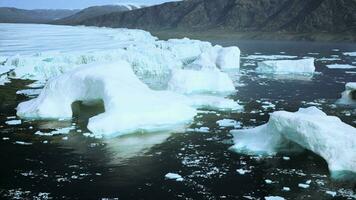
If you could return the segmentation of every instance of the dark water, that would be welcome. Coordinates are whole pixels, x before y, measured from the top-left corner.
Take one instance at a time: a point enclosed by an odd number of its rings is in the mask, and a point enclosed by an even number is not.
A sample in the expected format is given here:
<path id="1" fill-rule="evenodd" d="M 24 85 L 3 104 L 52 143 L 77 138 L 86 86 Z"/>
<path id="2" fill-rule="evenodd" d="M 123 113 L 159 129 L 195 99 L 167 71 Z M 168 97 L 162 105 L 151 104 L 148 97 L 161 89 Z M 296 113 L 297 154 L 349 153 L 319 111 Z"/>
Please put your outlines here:
<path id="1" fill-rule="evenodd" d="M 260 76 L 253 71 L 256 60 L 242 59 L 241 75 L 235 75 L 234 79 L 239 80 L 236 94 L 231 97 L 245 106 L 244 112 L 201 112 L 196 118 L 190 128 L 209 127 L 210 133 L 189 132 L 173 133 L 164 132 L 156 133 L 137 133 L 109 140 L 86 137 L 86 124 L 89 117 L 101 112 L 103 108 L 77 105 L 78 112 L 71 122 L 61 121 L 25 121 L 18 125 L 6 125 L 9 116 L 15 116 L 15 108 L 19 102 L 26 100 L 25 96 L 16 94 L 17 90 L 25 88 L 29 82 L 17 80 L 0 88 L 0 162 L 0 197 L 7 199 L 123 199 L 131 200 L 140 199 L 262 199 L 266 196 L 281 196 L 287 199 L 356 199 L 356 180 L 335 180 L 331 179 L 326 162 L 318 156 L 308 151 L 287 155 L 280 155 L 264 158 L 241 155 L 228 150 L 232 143 L 232 137 L 229 133 L 230 128 L 220 128 L 215 121 L 226 118 L 240 121 L 243 128 L 257 126 L 268 121 L 268 113 L 278 110 L 296 111 L 300 107 L 315 105 L 328 114 L 338 116 L 345 122 L 356 127 L 356 112 L 355 108 L 334 105 L 344 88 L 345 82 L 356 81 L 356 70 L 331 70 L 324 66 L 329 63 L 349 63 L 356 62 L 356 57 L 343 56 L 341 52 L 356 51 L 356 44 L 348 44 L 277 42 L 241 42 L 212 41 L 224 45 L 238 45 L 245 56 L 259 53 L 266 55 L 284 54 L 302 57 L 307 56 L 318 58 L 335 56 L 342 60 L 336 61 L 317 61 L 316 65 L 318 73 L 312 77 L 270 76 Z M 76 127 L 68 135 L 40 136 L 35 134 L 38 130 L 47 131 L 51 129 L 69 126 Z M 177 173 L 183 176 L 184 180 L 180 182 L 165 179 L 164 175 L 170 172 Z M 310 188 L 300 188 L 297 184 L 306 182 L 311 179 Z M 242 168 L 252 172 L 242 175 L 235 170 Z M 325 191 L 337 192 L 335 198 Z M 273 103 L 275 107 L 261 107 Z M 289 187 L 291 191 L 283 191 L 283 187 Z"/>

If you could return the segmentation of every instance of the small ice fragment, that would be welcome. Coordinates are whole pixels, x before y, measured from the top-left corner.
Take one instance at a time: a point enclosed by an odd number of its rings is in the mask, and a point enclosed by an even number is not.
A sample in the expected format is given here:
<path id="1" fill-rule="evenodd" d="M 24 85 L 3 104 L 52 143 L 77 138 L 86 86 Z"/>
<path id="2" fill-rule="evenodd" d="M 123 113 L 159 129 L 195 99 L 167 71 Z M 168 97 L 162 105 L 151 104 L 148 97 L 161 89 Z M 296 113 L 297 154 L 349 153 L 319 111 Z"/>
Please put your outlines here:
<path id="1" fill-rule="evenodd" d="M 250 173 L 251 171 L 252 170 L 239 169 L 235 170 L 241 175 L 243 175 L 247 173 Z"/>
<path id="2" fill-rule="evenodd" d="M 12 120 L 4 122 L 8 125 L 18 125 L 22 123 L 21 120 Z"/>
<path id="3" fill-rule="evenodd" d="M 290 157 L 285 156 L 284 155 L 283 160 L 290 160 Z"/>
<path id="4" fill-rule="evenodd" d="M 281 190 L 286 191 L 290 191 L 290 188 L 288 187 L 283 187 L 283 189 Z"/>
<path id="5" fill-rule="evenodd" d="M 263 198 L 266 200 L 285 200 L 285 198 L 278 196 L 267 196 Z"/>
<path id="6" fill-rule="evenodd" d="M 305 189 L 310 187 L 310 185 L 301 183 L 300 184 L 299 182 L 298 187 L 303 188 Z"/>
<path id="7" fill-rule="evenodd" d="M 265 183 L 270 184 L 274 183 L 273 182 L 272 180 L 268 179 L 267 180 L 266 178 Z"/>
<path id="8" fill-rule="evenodd" d="M 326 194 L 328 194 L 332 196 L 333 197 L 335 197 L 337 193 L 338 192 L 330 191 L 326 191 Z"/>
<path id="9" fill-rule="evenodd" d="M 179 181 L 183 181 L 184 180 L 181 175 L 174 173 L 167 173 L 165 176 L 166 179 L 174 180 Z"/>

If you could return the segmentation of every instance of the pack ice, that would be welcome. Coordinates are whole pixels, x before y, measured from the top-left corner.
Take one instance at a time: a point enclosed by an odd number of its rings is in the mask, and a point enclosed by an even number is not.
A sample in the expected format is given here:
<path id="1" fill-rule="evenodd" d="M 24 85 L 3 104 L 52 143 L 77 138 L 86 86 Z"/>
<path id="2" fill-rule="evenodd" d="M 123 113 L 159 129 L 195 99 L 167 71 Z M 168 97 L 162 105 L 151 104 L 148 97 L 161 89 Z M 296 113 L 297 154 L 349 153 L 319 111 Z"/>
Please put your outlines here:
<path id="1" fill-rule="evenodd" d="M 337 117 L 327 115 L 316 107 L 311 107 L 307 108 L 300 108 L 297 112 L 277 111 L 271 114 L 268 123 L 251 129 L 231 131 L 234 137 L 234 145 L 230 148 L 234 151 L 247 154 L 272 155 L 278 152 L 292 150 L 294 150 L 290 148 L 299 146 L 309 150 L 317 154 L 326 160 L 330 171 L 334 173 L 341 172 L 356 172 L 356 128 L 344 123 Z"/>
<path id="2" fill-rule="evenodd" d="M 258 62 L 258 66 L 256 69 L 257 72 L 262 73 L 283 74 L 304 74 L 311 73 L 315 72 L 314 59 L 315 58 L 307 58 L 309 59 L 289 60 L 270 60 L 266 61 Z"/>
<path id="3" fill-rule="evenodd" d="M 341 98 L 337 101 L 337 103 L 342 104 L 351 105 L 355 105 L 356 103 L 356 82 L 348 82 L 350 83 L 346 83 L 345 87 L 345 91 L 341 94 Z"/>
<path id="4" fill-rule="evenodd" d="M 17 108 L 17 115 L 22 118 L 33 119 L 43 119 L 72 118 L 72 102 L 80 101 L 84 103 L 103 101 L 105 112 L 89 119 L 88 129 L 97 135 L 103 135 L 111 137 L 138 130 L 161 130 L 188 123 L 192 120 L 196 113 L 196 108 L 227 109 L 242 109 L 237 103 L 220 95 L 212 95 L 212 93 L 229 93 L 235 91 L 233 81 L 223 70 L 239 69 L 240 50 L 236 47 L 229 47 L 213 46 L 209 43 L 196 40 L 185 39 L 173 39 L 166 41 L 160 41 L 149 34 L 144 34 L 139 30 L 139 40 L 121 41 L 116 49 L 89 52 L 63 53 L 39 53 L 32 56 L 16 56 L 8 58 L 5 65 L 15 67 L 11 76 L 18 78 L 38 80 L 47 83 L 37 98 L 19 104 Z M 118 39 L 122 33 L 124 38 L 132 38 L 136 30 L 126 30 L 118 33 Z M 156 86 L 150 82 L 159 80 L 160 90 L 152 90 Z M 124 35 L 130 33 L 130 37 Z M 142 37 L 148 37 L 144 41 Z"/>

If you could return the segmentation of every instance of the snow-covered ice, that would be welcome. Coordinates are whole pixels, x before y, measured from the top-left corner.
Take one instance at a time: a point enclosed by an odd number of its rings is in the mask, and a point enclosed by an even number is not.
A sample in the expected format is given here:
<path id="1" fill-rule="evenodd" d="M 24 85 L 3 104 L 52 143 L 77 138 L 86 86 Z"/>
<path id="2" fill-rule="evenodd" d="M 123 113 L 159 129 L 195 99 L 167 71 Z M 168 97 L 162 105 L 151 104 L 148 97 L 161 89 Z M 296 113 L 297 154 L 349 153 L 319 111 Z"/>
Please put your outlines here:
<path id="1" fill-rule="evenodd" d="M 309 59 L 289 60 L 271 60 L 259 62 L 256 71 L 260 73 L 285 74 L 295 73 L 298 74 L 311 73 L 315 72 L 314 59 L 312 58 L 307 58 Z"/>
<path id="2" fill-rule="evenodd" d="M 272 113 L 267 124 L 262 125 L 255 128 L 243 130 L 235 130 L 231 131 L 234 137 L 235 145 L 231 147 L 232 150 L 243 153 L 255 155 L 256 154 L 269 155 L 273 155 L 278 152 L 289 150 L 293 150 L 291 144 L 294 143 L 317 154 L 325 159 L 328 164 L 330 171 L 336 175 L 340 172 L 348 171 L 351 172 L 356 172 L 356 128 L 344 123 L 337 117 L 327 115 L 316 107 L 310 107 L 308 108 L 302 108 L 295 112 L 279 111 Z"/>

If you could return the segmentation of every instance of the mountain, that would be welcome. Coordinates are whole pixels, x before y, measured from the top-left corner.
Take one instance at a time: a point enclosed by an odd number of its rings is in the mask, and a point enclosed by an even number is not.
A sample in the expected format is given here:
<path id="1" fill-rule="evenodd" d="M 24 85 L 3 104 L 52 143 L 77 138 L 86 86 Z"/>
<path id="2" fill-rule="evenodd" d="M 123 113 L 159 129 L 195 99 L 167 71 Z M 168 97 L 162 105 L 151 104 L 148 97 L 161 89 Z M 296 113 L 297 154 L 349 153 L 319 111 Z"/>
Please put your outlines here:
<path id="1" fill-rule="evenodd" d="M 128 11 L 136 9 L 141 8 L 141 6 L 128 4 L 126 5 L 111 5 L 97 6 L 89 7 L 78 12 L 70 16 L 51 22 L 54 24 L 59 24 L 74 25 L 80 23 L 85 20 L 110 13 Z"/>
<path id="2" fill-rule="evenodd" d="M 47 10 L 43 9 L 31 10 L 27 10 L 14 8 L 6 7 L 0 7 L 0 23 L 47 23 L 54 20 L 66 17 L 72 15 L 77 12 L 79 11 L 77 10 L 65 10 L 61 9 L 55 10 Z"/>
<path id="3" fill-rule="evenodd" d="M 269 34 L 272 37 L 285 34 L 289 35 L 294 34 L 335 34 L 348 35 L 356 41 L 356 0 L 217 0 L 184 0 L 186 1 L 172 2 L 125 12 L 115 12 L 87 19 L 76 23 L 83 25 L 114 27 L 139 28 L 154 31 L 158 31 L 171 30 L 187 32 L 196 31 L 205 33 L 207 31 L 215 31 L 235 33 L 246 33 L 245 36 L 264 37 Z"/>

